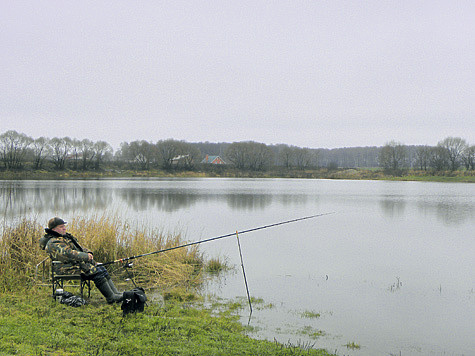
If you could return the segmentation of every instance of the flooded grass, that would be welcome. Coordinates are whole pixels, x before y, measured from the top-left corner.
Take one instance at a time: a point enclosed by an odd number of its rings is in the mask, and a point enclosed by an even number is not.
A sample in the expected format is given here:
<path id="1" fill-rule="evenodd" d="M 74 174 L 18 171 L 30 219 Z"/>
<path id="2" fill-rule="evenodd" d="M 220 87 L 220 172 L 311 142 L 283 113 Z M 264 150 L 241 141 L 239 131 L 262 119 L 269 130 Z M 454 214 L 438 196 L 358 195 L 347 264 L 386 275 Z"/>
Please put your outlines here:
<path id="1" fill-rule="evenodd" d="M 192 291 L 190 291 L 182 287 L 180 288 L 173 288 L 172 290 L 166 291 L 163 293 L 163 297 L 165 301 L 187 302 L 191 302 L 201 300 L 202 298 L 198 295 Z"/>
<path id="2" fill-rule="evenodd" d="M 214 274 L 216 274 L 227 271 L 231 269 L 228 262 L 225 258 L 219 257 L 214 257 L 216 258 L 211 258 L 207 260 L 206 267 L 206 272 Z"/>
<path id="3" fill-rule="evenodd" d="M 348 349 L 354 350 L 358 350 L 362 347 L 360 345 L 354 342 L 349 342 L 346 344 L 342 346 L 344 346 Z"/>
<path id="4" fill-rule="evenodd" d="M 325 332 L 321 330 L 319 330 L 311 326 L 304 326 L 304 327 L 298 330 L 297 333 L 297 334 L 304 335 L 308 337 L 313 340 L 316 340 L 321 337 L 325 335 Z"/>
<path id="5" fill-rule="evenodd" d="M 311 319 L 315 319 L 320 318 L 321 314 L 313 311 L 307 311 L 309 310 L 301 312 L 298 314 L 303 318 Z"/>

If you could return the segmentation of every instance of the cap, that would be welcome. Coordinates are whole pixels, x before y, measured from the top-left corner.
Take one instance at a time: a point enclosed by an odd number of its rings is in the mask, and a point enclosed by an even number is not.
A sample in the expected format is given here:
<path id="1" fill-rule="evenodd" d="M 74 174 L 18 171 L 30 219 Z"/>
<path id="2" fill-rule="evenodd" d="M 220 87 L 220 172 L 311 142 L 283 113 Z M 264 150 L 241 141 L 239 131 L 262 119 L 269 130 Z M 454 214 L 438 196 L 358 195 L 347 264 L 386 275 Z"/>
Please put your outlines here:
<path id="1" fill-rule="evenodd" d="M 64 220 L 58 217 L 54 217 L 48 221 L 48 227 L 49 229 L 53 229 L 58 226 L 60 225 L 67 224 Z"/>

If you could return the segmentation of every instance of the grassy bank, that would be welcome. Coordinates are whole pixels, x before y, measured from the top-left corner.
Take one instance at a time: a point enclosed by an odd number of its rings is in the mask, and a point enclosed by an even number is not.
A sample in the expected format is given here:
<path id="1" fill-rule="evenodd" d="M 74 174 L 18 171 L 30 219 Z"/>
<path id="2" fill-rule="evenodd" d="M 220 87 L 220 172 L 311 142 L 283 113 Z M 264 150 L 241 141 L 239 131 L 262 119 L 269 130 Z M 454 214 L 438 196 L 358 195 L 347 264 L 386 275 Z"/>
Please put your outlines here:
<path id="1" fill-rule="evenodd" d="M 438 172 L 414 170 L 406 170 L 396 175 L 389 174 L 380 169 L 334 169 L 332 170 L 324 168 L 318 169 L 296 170 L 275 169 L 263 171 L 241 171 L 231 168 L 202 171 L 174 171 L 152 170 L 139 171 L 125 170 L 112 170 L 99 172 L 91 171 L 73 171 L 69 170 L 65 171 L 0 171 L 0 180 L 10 180 L 71 179 L 90 179 L 113 178 L 133 178 L 137 177 L 146 178 L 161 178 L 172 177 L 185 178 L 189 177 L 202 178 L 206 177 L 239 178 L 289 178 L 312 179 L 337 179 L 360 180 L 383 180 L 416 181 L 455 182 L 475 182 L 475 171 L 448 171 Z"/>
<path id="2" fill-rule="evenodd" d="M 93 287 L 88 305 L 76 308 L 70 307 L 55 301 L 51 296 L 51 288 L 35 277 L 35 268 L 47 255 L 38 247 L 38 240 L 43 234 L 41 224 L 33 220 L 24 219 L 14 226 L 3 226 L 0 246 L 0 355 L 329 355 L 326 351 L 307 346 L 301 346 L 253 339 L 247 335 L 251 332 L 239 323 L 235 304 L 229 306 L 204 303 L 195 290 L 202 283 L 205 270 L 218 270 L 224 268 L 220 260 L 205 261 L 196 246 L 192 248 L 183 248 L 146 258 L 134 260 L 135 281 L 146 289 L 149 300 L 144 312 L 123 317 L 119 304 L 107 305 L 101 294 Z M 161 249 L 183 243 L 181 236 L 168 236 L 158 231 L 145 228 L 132 228 L 127 224 L 114 218 L 101 216 L 90 218 L 75 217 L 68 224 L 69 230 L 86 246 L 94 250 L 98 260 L 106 261 Z M 121 289 L 132 289 L 131 281 L 124 283 L 123 269 L 107 267 Z M 67 291 L 78 292 L 74 287 L 68 287 Z"/>
<path id="3" fill-rule="evenodd" d="M 163 304 L 153 301 L 149 302 L 143 313 L 123 317 L 119 305 L 109 305 L 94 300 L 86 306 L 74 308 L 55 302 L 48 294 L 49 290 L 34 288 L 22 293 L 0 293 L 2 304 L 0 311 L 0 355 L 329 355 L 326 351 L 300 347 L 293 345 L 253 339 L 247 336 L 245 329 L 230 312 L 226 311 L 215 316 L 210 310 L 171 300 Z"/>

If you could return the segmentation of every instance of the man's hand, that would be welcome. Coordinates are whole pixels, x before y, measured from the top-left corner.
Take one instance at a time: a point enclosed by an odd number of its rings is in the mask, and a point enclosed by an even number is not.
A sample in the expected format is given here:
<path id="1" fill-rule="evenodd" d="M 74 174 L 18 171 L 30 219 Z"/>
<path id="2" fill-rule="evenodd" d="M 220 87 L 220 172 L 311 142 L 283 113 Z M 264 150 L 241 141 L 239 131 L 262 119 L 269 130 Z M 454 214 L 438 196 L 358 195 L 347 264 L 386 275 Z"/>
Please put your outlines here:
<path id="1" fill-rule="evenodd" d="M 97 265 L 98 263 L 95 261 L 94 261 L 92 253 L 88 253 L 89 257 L 89 262 L 90 260 L 93 265 Z"/>

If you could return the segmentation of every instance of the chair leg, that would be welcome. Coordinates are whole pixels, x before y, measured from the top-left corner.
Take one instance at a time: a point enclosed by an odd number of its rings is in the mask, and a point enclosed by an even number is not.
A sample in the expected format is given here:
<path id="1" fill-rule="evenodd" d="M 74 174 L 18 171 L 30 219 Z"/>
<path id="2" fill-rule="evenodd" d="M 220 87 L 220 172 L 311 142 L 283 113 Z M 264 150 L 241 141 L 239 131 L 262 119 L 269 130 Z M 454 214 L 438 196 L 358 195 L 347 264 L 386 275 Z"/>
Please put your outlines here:
<path id="1" fill-rule="evenodd" d="M 53 269 L 51 269 L 51 273 L 52 289 L 52 297 L 55 298 L 55 292 L 56 288 L 55 283 L 56 282 L 54 276 Z"/>
<path id="2" fill-rule="evenodd" d="M 80 294 L 81 298 L 84 298 L 84 290 L 87 286 L 88 292 L 88 298 L 90 298 L 91 294 L 91 289 L 90 280 L 86 279 L 78 278 L 74 278 L 75 280 L 79 280 Z M 53 297 L 55 297 L 55 292 L 56 294 L 57 289 L 64 289 L 64 280 L 71 280 L 71 278 L 66 278 L 64 279 L 60 277 L 55 277 L 52 279 L 52 283 Z"/>
<path id="3" fill-rule="evenodd" d="M 84 288 L 87 287 L 88 291 L 88 298 L 90 298 L 91 289 L 90 280 L 86 279 L 81 279 L 80 284 L 81 292 L 81 296 L 83 299 L 84 295 L 83 297 L 84 292 Z"/>
<path id="4" fill-rule="evenodd" d="M 53 290 L 52 297 L 55 298 L 55 294 L 57 289 L 63 289 L 63 281 L 60 279 L 56 279 L 56 278 L 52 280 L 52 288 Z"/>

